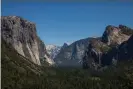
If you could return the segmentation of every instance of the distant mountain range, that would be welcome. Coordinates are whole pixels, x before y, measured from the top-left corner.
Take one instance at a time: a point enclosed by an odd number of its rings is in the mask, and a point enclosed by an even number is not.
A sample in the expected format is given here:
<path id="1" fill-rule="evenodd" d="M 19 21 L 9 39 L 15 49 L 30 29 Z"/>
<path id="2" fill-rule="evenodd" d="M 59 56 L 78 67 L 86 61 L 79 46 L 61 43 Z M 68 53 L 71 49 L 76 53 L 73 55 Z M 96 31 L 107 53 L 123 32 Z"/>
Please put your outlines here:
<path id="1" fill-rule="evenodd" d="M 60 50 L 62 50 L 69 45 L 69 43 L 65 43 L 61 46 L 51 45 L 46 45 L 46 49 L 48 53 L 49 54 L 51 59 L 54 59 L 60 52 Z"/>
<path id="2" fill-rule="evenodd" d="M 56 65 L 61 66 L 83 66 L 88 65 L 88 67 L 93 66 L 95 66 L 96 70 L 98 67 L 102 67 L 104 65 L 108 65 L 112 63 L 115 58 L 115 60 L 118 59 L 116 56 L 117 53 L 114 52 L 117 52 L 113 50 L 116 50 L 113 48 L 118 46 L 118 48 L 121 44 L 125 44 L 123 42 L 127 41 L 130 38 L 133 33 L 133 29 L 132 29 L 128 27 L 123 25 L 119 25 L 119 27 L 111 26 L 113 25 L 109 25 L 105 28 L 105 32 L 104 32 L 102 37 L 91 37 L 84 39 L 79 40 L 74 42 L 70 45 L 59 51 L 61 52 L 54 58 Z M 119 59 L 123 59 L 124 57 L 119 55 L 120 58 Z M 121 50 L 121 53 L 124 52 L 124 47 L 122 52 Z M 133 50 L 131 47 L 130 48 Z M 126 48 L 125 49 L 126 51 Z M 112 51 L 109 51 L 110 50 Z M 124 56 L 124 53 L 123 54 Z"/>
<path id="3" fill-rule="evenodd" d="M 61 46 L 51 45 L 46 45 L 46 49 L 48 53 L 49 54 L 51 59 L 54 59 L 59 52 L 60 52 Z"/>
<path id="4" fill-rule="evenodd" d="M 110 25 L 108 25 L 105 29 L 104 33 L 103 33 L 102 37 L 90 37 L 83 39 L 81 39 L 70 44 L 64 43 L 62 46 L 50 45 L 45 46 L 44 42 L 39 38 L 36 32 L 36 28 L 35 24 L 22 18 L 18 16 L 3 16 L 1 20 L 2 20 L 1 29 L 2 34 L 2 38 L 6 43 L 11 44 L 14 49 L 21 55 L 30 61 L 38 65 L 43 65 L 43 62 L 46 62 L 50 64 L 51 65 L 55 64 L 58 66 L 79 66 L 81 67 L 82 65 L 87 67 L 94 66 L 98 68 L 98 67 L 102 67 L 103 65 L 107 65 L 111 64 L 112 60 L 126 58 L 127 55 L 122 52 L 127 52 L 124 50 L 128 49 L 124 47 L 128 47 L 126 42 L 130 38 L 133 33 L 133 29 L 130 28 L 123 25 L 120 25 L 117 27 Z M 124 57 L 119 55 L 121 55 L 125 55 Z M 131 51 L 127 54 L 128 55 L 129 55 Z M 132 50 L 131 45 L 130 48 Z M 121 51 L 121 52 L 118 51 L 122 50 Z"/>
<path id="5" fill-rule="evenodd" d="M 95 88 L 104 89 L 105 87 L 111 89 L 132 89 L 133 84 L 132 82 L 133 72 L 132 74 L 133 66 L 132 68 L 133 62 L 133 29 L 123 25 L 119 25 L 118 27 L 110 25 L 107 26 L 102 36 L 100 37 L 90 37 L 76 41 L 69 45 L 65 42 L 62 46 L 50 45 L 45 46 L 44 42 L 39 38 L 36 31 L 36 27 L 34 23 L 26 20 L 18 16 L 2 16 L 1 19 L 1 57 L 2 89 L 55 89 L 59 88 L 64 89 L 86 89 L 91 87 L 91 89 Z M 86 68 L 88 70 L 82 70 Z M 108 70 L 101 71 L 105 69 Z M 79 68 L 76 67 L 83 67 Z"/>
<path id="6" fill-rule="evenodd" d="M 101 68 L 106 66 L 115 64 L 120 61 L 123 60 L 128 60 L 133 59 L 133 29 L 132 29 L 128 27 L 123 25 L 119 25 L 118 27 L 110 25 L 108 26 L 107 26 L 101 38 L 98 38 L 90 40 L 90 42 L 88 46 L 86 51 L 85 52 L 83 59 L 83 66 L 84 68 L 88 68 L 97 69 L 95 70 L 101 69 Z"/>
<path id="7" fill-rule="evenodd" d="M 60 50 L 60 52 L 54 59 L 54 60 L 56 64 L 56 65 L 61 66 L 81 66 L 82 65 L 82 61 L 83 55 L 89 43 L 89 40 L 94 38 L 85 38 L 87 39 L 82 39 L 74 42 L 68 46 L 64 47 Z"/>

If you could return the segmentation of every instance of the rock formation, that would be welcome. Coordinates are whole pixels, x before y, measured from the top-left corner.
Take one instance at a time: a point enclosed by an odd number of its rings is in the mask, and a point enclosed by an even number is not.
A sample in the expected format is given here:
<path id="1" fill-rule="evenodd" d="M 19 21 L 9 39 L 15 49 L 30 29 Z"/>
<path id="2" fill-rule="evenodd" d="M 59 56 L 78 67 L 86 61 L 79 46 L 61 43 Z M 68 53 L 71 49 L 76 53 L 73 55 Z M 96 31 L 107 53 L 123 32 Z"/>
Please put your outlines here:
<path id="1" fill-rule="evenodd" d="M 37 35 L 36 28 L 35 24 L 22 18 L 18 16 L 2 16 L 1 21 L 1 30 L 2 38 L 8 43 L 13 46 L 18 53 L 27 58 L 31 61 L 35 63 L 36 64 L 41 65 L 42 62 L 45 58 L 46 60 L 44 61 L 50 62 L 48 63 L 53 64 L 53 61 L 51 59 L 47 59 L 49 58 L 44 44 Z"/>
<path id="2" fill-rule="evenodd" d="M 102 37 L 100 38 L 98 38 L 91 40 L 85 53 L 83 59 L 83 68 L 87 68 L 89 67 L 97 69 L 103 66 L 112 64 L 112 63 L 122 59 L 126 59 L 133 58 L 128 56 L 131 55 L 133 50 L 132 46 L 131 48 L 132 43 L 132 39 L 133 37 L 131 36 L 133 33 L 133 29 L 127 27 L 122 25 L 119 25 L 119 27 L 117 27 L 109 25 L 109 26 L 106 27 L 105 32 L 104 32 Z M 129 50 L 131 51 L 126 51 Z M 130 44 L 130 48 L 129 46 Z"/>
<path id="3" fill-rule="evenodd" d="M 82 66 L 82 59 L 84 52 L 86 49 L 89 43 L 89 40 L 93 38 L 85 38 L 87 39 L 83 39 L 76 41 L 69 45 L 65 44 L 63 45 L 61 49 L 59 54 L 56 56 L 54 60 L 57 65 L 60 66 L 69 66 L 67 67 L 72 66 Z"/>

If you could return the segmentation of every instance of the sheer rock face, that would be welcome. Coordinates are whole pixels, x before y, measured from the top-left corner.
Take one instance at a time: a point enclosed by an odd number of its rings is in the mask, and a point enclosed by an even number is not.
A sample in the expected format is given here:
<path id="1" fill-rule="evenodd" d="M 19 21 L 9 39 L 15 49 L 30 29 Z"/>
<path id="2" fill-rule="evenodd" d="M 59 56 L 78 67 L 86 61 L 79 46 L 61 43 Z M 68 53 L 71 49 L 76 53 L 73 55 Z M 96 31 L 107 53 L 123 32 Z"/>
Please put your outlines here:
<path id="1" fill-rule="evenodd" d="M 129 38 L 130 39 L 124 42 L 120 45 L 119 46 L 117 51 L 117 55 L 115 56 L 119 57 L 116 59 L 121 60 L 133 59 L 133 35 Z"/>
<path id="2" fill-rule="evenodd" d="M 100 39 L 98 38 L 91 40 L 89 45 L 88 46 L 87 50 L 84 55 L 83 60 L 83 67 L 85 68 L 92 67 L 96 69 L 97 69 L 103 66 L 112 64 L 113 60 L 118 60 L 122 58 L 122 57 L 124 58 L 128 58 L 126 57 L 121 56 L 125 54 L 123 53 L 126 47 L 128 48 L 127 46 L 123 46 L 127 44 L 128 43 L 124 41 L 126 41 L 130 38 L 133 33 L 133 30 L 125 26 L 121 25 L 118 27 L 112 26 L 110 25 L 106 27 L 105 32 L 104 32 L 102 37 Z M 130 50 L 132 49 L 130 48 L 129 48 Z M 130 43 L 131 45 L 131 42 Z"/>
<path id="3" fill-rule="evenodd" d="M 21 17 L 15 16 L 3 16 L 1 19 L 1 27 L 2 37 L 6 42 L 10 44 L 15 48 L 18 53 L 25 57 L 29 59 L 36 64 L 41 65 L 40 58 L 45 58 L 45 56 L 48 56 L 47 53 L 46 49 L 44 44 L 37 35 L 36 28 L 35 24 L 26 20 L 22 19 Z"/>
<path id="4" fill-rule="evenodd" d="M 103 32 L 102 40 L 103 42 L 109 44 L 107 45 L 116 44 L 120 44 L 125 41 L 129 39 L 130 35 L 124 34 L 122 30 L 126 30 L 124 29 L 119 29 L 121 28 L 117 27 L 109 25 L 110 26 L 107 26 L 104 33 Z M 119 26 L 122 28 L 121 25 Z"/>
<path id="5" fill-rule="evenodd" d="M 89 43 L 89 40 L 93 38 L 85 38 L 87 39 L 82 39 L 72 43 L 73 44 L 68 45 L 64 44 L 64 45 L 61 49 L 59 54 L 56 56 L 54 60 L 57 65 L 60 66 L 66 66 L 71 67 L 69 66 L 78 67 L 82 67 L 82 60 L 84 52 L 86 49 Z"/>

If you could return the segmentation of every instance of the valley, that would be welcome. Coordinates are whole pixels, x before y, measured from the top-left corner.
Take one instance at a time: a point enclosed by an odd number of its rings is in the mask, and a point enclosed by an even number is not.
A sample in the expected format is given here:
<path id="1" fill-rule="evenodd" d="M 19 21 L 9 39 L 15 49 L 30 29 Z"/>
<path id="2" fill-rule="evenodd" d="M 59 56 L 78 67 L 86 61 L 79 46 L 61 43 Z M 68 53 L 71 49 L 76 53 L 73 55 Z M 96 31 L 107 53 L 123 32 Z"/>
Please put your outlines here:
<path id="1" fill-rule="evenodd" d="M 2 78 L 2 89 L 105 89 L 129 89 L 133 88 L 133 54 L 132 56 L 133 50 L 133 29 L 123 25 L 116 26 L 110 25 L 107 26 L 102 36 L 100 37 L 89 37 L 84 39 L 80 39 L 68 45 L 66 42 L 63 46 L 50 45 L 46 45 L 40 38 L 37 34 L 37 30 L 35 24 L 21 17 L 17 16 L 2 16 L 1 19 L 2 22 L 1 27 L 2 44 L 1 48 L 2 56 L 1 60 Z"/>

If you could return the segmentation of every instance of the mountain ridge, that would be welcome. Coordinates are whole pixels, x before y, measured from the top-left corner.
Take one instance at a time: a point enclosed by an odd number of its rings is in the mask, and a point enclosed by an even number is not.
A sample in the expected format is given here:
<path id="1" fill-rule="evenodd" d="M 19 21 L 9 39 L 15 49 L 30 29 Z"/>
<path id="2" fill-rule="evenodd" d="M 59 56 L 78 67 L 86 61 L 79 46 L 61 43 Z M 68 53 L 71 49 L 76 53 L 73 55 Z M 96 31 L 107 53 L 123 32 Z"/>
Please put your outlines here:
<path id="1" fill-rule="evenodd" d="M 56 56 L 54 60 L 56 64 L 56 65 L 61 66 L 69 66 L 69 65 L 73 66 L 73 65 L 77 66 L 81 66 L 82 62 L 81 63 L 82 59 L 82 58 L 84 51 L 89 43 L 88 43 L 90 39 L 94 39 L 92 38 L 88 38 L 90 37 L 87 38 L 78 40 L 72 43 L 68 46 L 60 50 L 60 53 Z M 61 64 L 64 63 L 66 64 Z"/>
<path id="2" fill-rule="evenodd" d="M 117 52 L 122 49 L 119 47 L 124 44 L 125 44 L 126 40 L 127 42 L 129 38 L 130 40 L 133 34 L 133 29 L 127 27 L 122 25 L 119 25 L 119 27 L 115 27 L 115 26 L 108 25 L 105 29 L 105 30 L 102 37 L 100 38 L 102 39 L 98 39 L 92 40 L 88 46 L 86 51 L 84 55 L 83 62 L 83 67 L 86 68 L 93 68 L 97 70 L 98 69 L 102 67 L 103 66 L 112 64 L 112 62 L 119 59 L 124 59 L 122 58 L 118 58 L 117 54 L 121 54 Z M 124 49 L 123 52 L 125 52 Z M 125 46 L 124 48 L 126 49 Z M 130 48 L 132 48 L 131 46 Z"/>
<path id="3" fill-rule="evenodd" d="M 2 56 L 1 60 L 2 82 L 2 89 L 58 89 L 56 88 L 63 89 L 89 89 L 87 88 L 96 89 L 102 89 L 106 88 L 117 89 L 133 89 L 133 74 L 132 70 L 133 60 L 128 60 L 133 58 L 133 33 L 132 35 L 133 30 L 130 31 L 126 26 L 120 26 L 123 30 L 119 34 L 119 29 L 115 27 L 109 27 L 102 37 L 82 39 L 74 42 L 70 45 L 65 44 L 61 49 L 60 53 L 56 56 L 61 59 L 54 59 L 57 64 L 58 61 L 66 63 L 65 66 L 59 67 L 61 66 L 58 62 L 59 66 L 58 67 L 49 65 L 51 61 L 50 57 L 48 53 L 42 40 L 36 35 L 36 30 L 33 26 L 22 20 L 22 23 L 20 21 L 16 21 L 16 19 L 10 20 L 11 16 L 10 18 L 2 20 L 2 43 L 1 47 L 2 53 L 1 51 Z M 34 48 L 38 48 L 38 53 L 39 60 L 42 64 L 40 65 L 30 57 L 30 51 L 34 58 L 36 49 Z M 113 60 L 119 61 L 118 64 L 114 66 L 115 65 L 111 62 L 116 62 Z M 79 66 L 83 65 L 83 68 L 79 68 Z M 87 70 L 82 69 L 86 66 Z M 118 32 L 112 29 L 118 29 Z M 24 33 L 23 30 L 26 30 L 27 33 Z M 24 51 L 24 55 L 22 54 L 22 50 Z M 119 39 L 113 39 L 117 37 Z M 99 69 L 102 70 L 104 71 L 99 71 Z M 22 24 L 20 26 L 19 22 Z M 33 44 L 37 43 L 37 45 Z M 109 64 L 113 64 L 113 66 L 111 65 Z M 24 45 L 27 44 L 28 46 Z M 25 27 L 26 24 L 26 29 Z"/>

